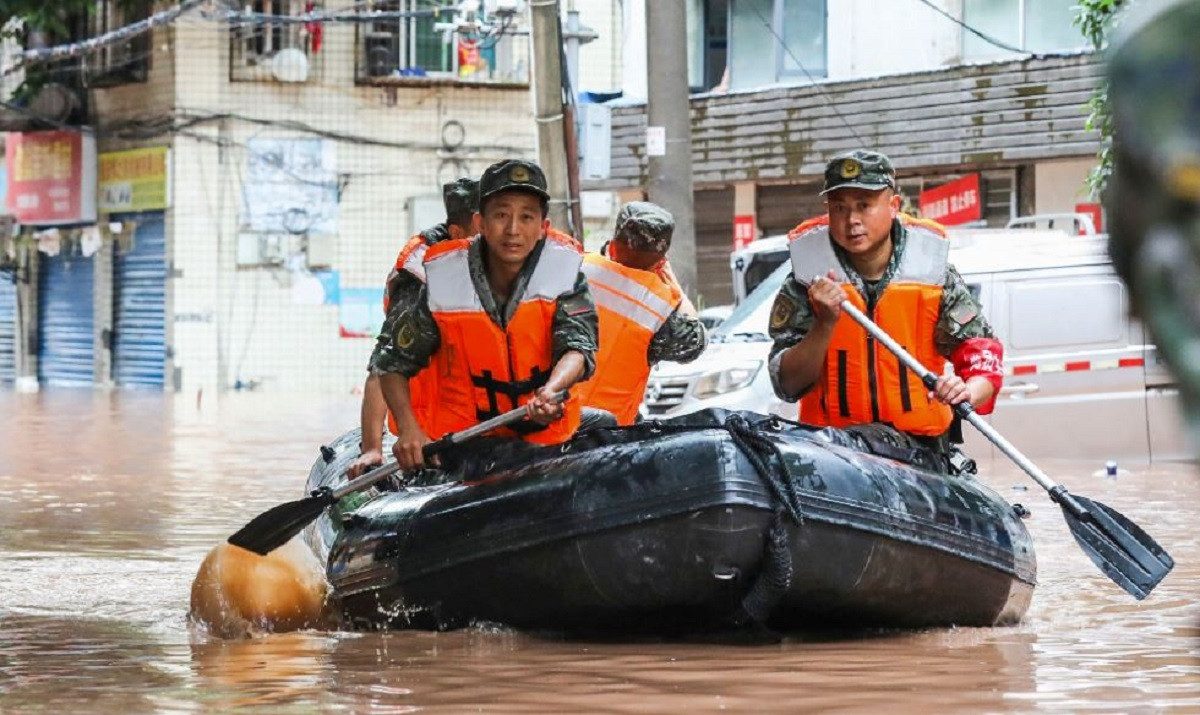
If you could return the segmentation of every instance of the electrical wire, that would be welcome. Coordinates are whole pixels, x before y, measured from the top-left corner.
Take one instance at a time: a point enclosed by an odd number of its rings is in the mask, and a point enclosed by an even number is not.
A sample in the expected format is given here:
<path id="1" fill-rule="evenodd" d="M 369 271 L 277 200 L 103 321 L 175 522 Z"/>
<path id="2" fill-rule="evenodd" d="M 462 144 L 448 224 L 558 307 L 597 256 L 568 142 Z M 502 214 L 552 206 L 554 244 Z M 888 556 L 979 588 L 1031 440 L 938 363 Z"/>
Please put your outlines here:
<path id="1" fill-rule="evenodd" d="M 1014 47 L 994 38 L 971 26 L 962 20 L 955 17 L 933 3 L 929 0 L 915 0 L 958 25 L 965 30 L 978 37 L 988 43 L 999 48 L 1016 53 L 1028 55 L 1033 54 L 1025 50 Z"/>
<path id="2" fill-rule="evenodd" d="M 798 66 L 809 81 L 828 101 L 829 108 L 833 111 L 854 137 L 860 145 L 866 145 L 865 141 L 858 133 L 853 126 L 840 111 L 837 106 L 837 102 L 811 74 L 800 60 L 792 51 L 784 39 L 778 34 L 773 26 L 760 11 L 757 0 L 751 0 L 750 6 L 763 24 L 793 61 Z"/>

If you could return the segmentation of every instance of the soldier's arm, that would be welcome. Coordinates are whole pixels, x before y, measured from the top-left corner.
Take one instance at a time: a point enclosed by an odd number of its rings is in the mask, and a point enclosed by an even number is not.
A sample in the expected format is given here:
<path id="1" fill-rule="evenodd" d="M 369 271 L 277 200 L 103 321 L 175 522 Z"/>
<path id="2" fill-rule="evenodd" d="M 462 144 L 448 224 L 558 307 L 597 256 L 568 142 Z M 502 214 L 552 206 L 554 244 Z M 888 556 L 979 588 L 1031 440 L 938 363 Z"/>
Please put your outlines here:
<path id="1" fill-rule="evenodd" d="M 383 397 L 397 424 L 399 434 L 393 448 L 393 453 L 403 469 L 414 468 L 424 463 L 420 448 L 430 440 L 418 424 L 412 408 L 408 380 L 429 364 L 431 357 L 440 345 L 440 333 L 429 309 L 424 284 L 417 283 L 412 289 L 416 295 L 405 293 L 400 302 L 392 304 L 391 334 L 380 338 L 383 345 L 372 358 L 371 370 L 378 375 Z"/>
<path id="2" fill-rule="evenodd" d="M 407 286 L 398 296 L 398 300 L 392 302 L 389 314 L 370 360 L 369 368 L 374 373 L 382 376 L 391 373 L 412 377 L 429 364 L 429 360 L 440 345 L 440 333 L 427 304 L 425 285 L 414 281 L 414 285 Z"/>
<path id="3" fill-rule="evenodd" d="M 361 444 L 362 457 L 352 465 L 346 474 L 353 478 L 370 467 L 382 462 L 382 432 L 388 409 L 381 387 L 379 374 L 369 368 L 363 388 L 363 398 L 360 412 Z M 403 311 L 403 304 L 410 304 L 418 296 L 421 282 L 406 272 L 398 272 L 393 268 L 389 275 L 387 289 L 390 301 L 388 310 L 369 363 L 374 363 L 378 355 L 387 348 L 394 330 L 394 321 Z"/>
<path id="4" fill-rule="evenodd" d="M 652 338 L 647 350 L 647 358 L 650 366 L 662 361 L 671 361 L 686 363 L 695 360 L 703 351 L 707 345 L 707 335 L 703 324 L 694 313 L 686 313 L 682 304 L 669 317 Z"/>
<path id="5" fill-rule="evenodd" d="M 997 340 L 983 313 L 981 306 L 956 270 L 950 266 L 944 286 L 938 322 L 935 334 L 935 343 L 939 353 L 952 363 L 956 375 L 963 379 L 970 393 L 970 403 L 983 415 L 991 412 L 1003 380 L 1003 345 Z"/>
<path id="6" fill-rule="evenodd" d="M 681 302 L 677 309 L 677 312 L 695 317 L 698 313 L 694 305 L 682 288 L 672 269 L 669 261 L 664 259 L 661 266 L 657 272 L 661 278 L 679 289 L 682 297 Z"/>
<path id="7" fill-rule="evenodd" d="M 595 353 L 598 348 L 598 318 L 586 277 L 580 271 L 572 290 L 559 296 L 552 322 L 552 360 L 556 366 L 568 352 L 575 352 L 580 355 L 581 373 L 561 390 L 577 381 L 589 378 L 595 370 Z"/>
<path id="8" fill-rule="evenodd" d="M 832 326 L 817 322 L 808 298 L 807 290 L 790 276 L 784 283 L 773 304 L 769 333 L 773 341 L 768 364 L 769 375 L 776 395 L 785 401 L 794 402 L 811 389 L 823 370 L 826 353 L 832 334 Z"/>

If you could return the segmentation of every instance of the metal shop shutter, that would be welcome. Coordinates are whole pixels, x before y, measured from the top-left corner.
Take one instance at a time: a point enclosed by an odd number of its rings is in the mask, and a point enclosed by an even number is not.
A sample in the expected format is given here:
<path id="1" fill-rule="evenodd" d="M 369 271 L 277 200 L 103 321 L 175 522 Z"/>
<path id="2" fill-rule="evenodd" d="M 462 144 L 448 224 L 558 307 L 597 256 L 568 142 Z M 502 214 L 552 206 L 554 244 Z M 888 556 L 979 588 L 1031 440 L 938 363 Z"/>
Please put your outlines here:
<path id="1" fill-rule="evenodd" d="M 94 380 L 93 305 L 94 267 L 91 257 L 60 254 L 56 256 L 41 256 L 39 278 L 38 379 L 42 385 L 65 387 L 90 387 Z"/>
<path id="2" fill-rule="evenodd" d="M 119 245 L 114 255 L 114 304 L 113 369 L 115 383 L 121 387 L 162 389 L 164 385 L 166 354 L 165 299 L 167 272 L 164 219 L 161 213 L 127 216 L 138 223 L 131 248 L 122 251 Z"/>
<path id="3" fill-rule="evenodd" d="M 15 379 L 16 366 L 15 362 L 16 350 L 16 309 L 17 293 L 14 281 L 14 273 L 10 271 L 0 271 L 0 384 L 11 385 Z"/>
<path id="4" fill-rule="evenodd" d="M 823 199 L 818 195 L 822 185 L 815 183 L 771 185 L 758 186 L 756 194 L 756 222 L 764 237 L 787 234 L 790 230 L 806 219 L 822 215 L 825 211 Z"/>
<path id="5" fill-rule="evenodd" d="M 730 189 L 702 190 L 694 193 L 698 293 L 702 299 L 705 307 L 732 303 L 733 297 L 731 272 L 729 261 L 733 245 L 734 191 Z"/>

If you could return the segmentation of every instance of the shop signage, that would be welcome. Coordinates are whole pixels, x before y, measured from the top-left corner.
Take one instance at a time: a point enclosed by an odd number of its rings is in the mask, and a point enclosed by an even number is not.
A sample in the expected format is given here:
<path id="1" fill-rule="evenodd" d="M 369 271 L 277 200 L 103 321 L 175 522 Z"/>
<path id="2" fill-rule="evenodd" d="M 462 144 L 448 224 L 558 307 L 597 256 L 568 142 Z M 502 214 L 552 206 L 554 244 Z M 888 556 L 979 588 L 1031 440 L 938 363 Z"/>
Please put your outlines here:
<path id="1" fill-rule="evenodd" d="M 733 226 L 733 248 L 736 252 L 749 245 L 755 238 L 756 231 L 755 226 L 755 215 L 735 215 Z"/>
<path id="2" fill-rule="evenodd" d="M 80 132 L 62 130 L 25 133 L 8 133 L 5 145 L 8 192 L 6 203 L 8 210 L 20 223 L 30 225 L 57 225 L 96 222 L 96 182 L 97 160 L 94 137 Z"/>
<path id="3" fill-rule="evenodd" d="M 1074 206 L 1075 213 L 1089 215 L 1092 219 L 1094 229 L 1096 233 L 1103 233 L 1103 215 L 1102 208 L 1100 203 L 1079 203 Z M 1078 230 L 1078 234 L 1084 234 L 1087 230 L 1081 225 Z"/>
<path id="4" fill-rule="evenodd" d="M 934 220 L 944 225 L 958 225 L 980 220 L 983 216 L 979 174 L 970 174 L 934 188 L 921 192 L 919 196 L 920 217 Z"/>
<path id="5" fill-rule="evenodd" d="M 168 208 L 168 147 L 151 147 L 131 150 L 103 153 L 99 155 L 98 180 L 98 209 L 107 213 L 162 210 Z"/>

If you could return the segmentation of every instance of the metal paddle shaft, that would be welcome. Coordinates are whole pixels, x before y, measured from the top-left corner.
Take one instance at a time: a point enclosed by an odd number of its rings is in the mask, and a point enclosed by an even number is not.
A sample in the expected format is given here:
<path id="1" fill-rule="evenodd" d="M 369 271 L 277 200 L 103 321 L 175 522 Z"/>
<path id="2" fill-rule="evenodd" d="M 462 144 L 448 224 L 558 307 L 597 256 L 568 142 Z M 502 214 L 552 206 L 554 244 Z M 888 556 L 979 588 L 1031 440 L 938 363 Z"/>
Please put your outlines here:
<path id="1" fill-rule="evenodd" d="M 229 538 L 229 543 L 262 555 L 266 554 L 288 542 L 329 507 L 345 496 L 365 489 L 399 471 L 399 463 L 393 462 L 373 469 L 336 489 L 325 487 L 317 489 L 308 497 L 276 506 L 257 516 Z M 449 449 L 493 430 L 523 420 L 527 414 L 527 407 L 520 407 L 463 430 L 424 445 L 422 451 L 426 460 Z M 562 403 L 568 399 L 570 393 L 564 390 L 555 394 L 555 402 Z"/>
<path id="2" fill-rule="evenodd" d="M 982 418 L 968 401 L 953 405 L 954 412 L 972 425 L 1048 492 L 1052 499 L 1060 505 L 1073 536 L 1084 552 L 1107 576 L 1140 601 L 1149 594 L 1174 566 L 1174 561 L 1154 540 L 1135 524 L 1112 508 L 1087 498 L 1070 494 L 1065 487 L 1055 482 Z M 848 301 L 842 301 L 840 308 L 891 352 L 907 367 L 919 376 L 926 388 L 934 391 L 938 378 L 868 317 Z"/>

